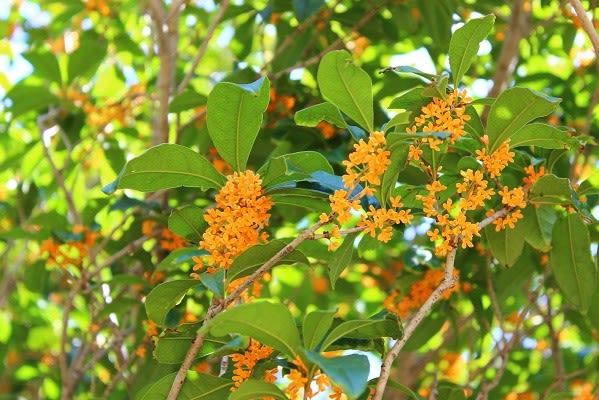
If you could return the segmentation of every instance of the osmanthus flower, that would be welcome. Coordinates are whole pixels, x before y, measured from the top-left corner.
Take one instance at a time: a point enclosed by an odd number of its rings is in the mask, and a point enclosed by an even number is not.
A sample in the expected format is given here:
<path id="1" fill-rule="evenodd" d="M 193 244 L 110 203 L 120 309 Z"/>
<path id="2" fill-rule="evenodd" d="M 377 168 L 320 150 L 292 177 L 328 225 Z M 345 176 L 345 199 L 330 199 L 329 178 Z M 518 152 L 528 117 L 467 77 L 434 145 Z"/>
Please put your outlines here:
<path id="1" fill-rule="evenodd" d="M 209 255 L 202 257 L 194 257 L 194 271 L 201 270 L 207 263 L 208 271 L 212 272 L 222 268 L 227 269 L 235 257 L 252 245 L 267 240 L 267 233 L 261 230 L 267 225 L 270 216 L 269 211 L 272 206 L 270 198 L 264 195 L 260 177 L 250 170 L 243 172 L 236 172 L 227 177 L 227 181 L 215 198 L 215 207 L 207 210 L 203 216 L 208 225 L 200 242 L 199 247 L 208 251 Z"/>
<path id="2" fill-rule="evenodd" d="M 398 301 L 397 300 L 400 293 L 398 290 L 393 290 L 385 299 L 382 306 L 388 311 L 402 318 L 403 318 L 411 312 L 421 307 L 434 290 L 441 284 L 444 276 L 444 271 L 439 269 L 429 269 L 423 274 L 422 278 L 411 285 L 409 292 Z M 459 289 L 457 285 L 444 291 L 441 298 L 448 299 L 452 293 Z M 453 276 L 458 277 L 458 271 L 454 269 Z"/>
<path id="3" fill-rule="evenodd" d="M 509 151 L 509 138 L 499 146 L 499 147 L 489 154 L 487 148 L 483 148 L 475 151 L 477 160 L 481 161 L 485 169 L 491 178 L 498 177 L 506 166 L 513 161 L 514 153 Z M 480 139 L 483 144 L 487 145 L 489 140 L 487 135 L 485 135 Z"/>
<path id="4" fill-rule="evenodd" d="M 354 150 L 348 155 L 348 159 L 343 161 L 346 171 L 342 178 L 345 189 L 336 190 L 329 198 L 331 209 L 339 224 L 344 224 L 350 220 L 353 212 L 361 216 L 358 226 L 365 226 L 365 232 L 381 241 L 386 242 L 390 240 L 392 231 L 391 225 L 401 223 L 408 224 L 412 218 L 409 210 L 400 210 L 402 206 L 400 197 L 391 197 L 391 208 L 382 207 L 378 209 L 370 205 L 367 211 L 362 208 L 361 199 L 367 196 L 373 196 L 381 182 L 381 177 L 390 163 L 390 151 L 386 149 L 386 140 L 383 132 L 372 132 L 366 142 L 363 138 L 354 146 Z M 319 219 L 323 223 L 329 222 L 329 216 L 323 213 Z M 338 227 L 334 226 L 333 231 L 338 233 Z M 362 190 L 355 190 L 361 184 Z"/>
<path id="5" fill-rule="evenodd" d="M 465 91 L 454 90 L 444 98 L 434 97 L 431 102 L 421 108 L 421 114 L 415 118 L 414 124 L 405 130 L 409 133 L 414 133 L 418 131 L 427 132 L 449 132 L 448 143 L 453 144 L 461 137 L 465 134 L 464 127 L 466 121 L 470 120 L 470 116 L 465 113 L 467 104 L 471 102 Z M 428 146 L 431 150 L 439 151 L 443 140 L 438 138 L 429 137 L 417 140 L 414 145 L 410 146 L 408 158 L 412 160 L 419 160 L 422 153 L 420 146 L 424 144 Z"/>
<path id="6" fill-rule="evenodd" d="M 235 353 L 230 355 L 231 360 L 234 362 L 234 367 L 232 380 L 234 381 L 234 385 L 230 390 L 234 391 L 245 381 L 251 377 L 254 368 L 258 361 L 266 359 L 272 354 L 273 350 L 271 347 L 264 345 L 253 339 L 251 339 L 248 348 L 242 353 Z M 268 370 L 265 378 L 268 380 L 272 380 L 272 373 Z"/>

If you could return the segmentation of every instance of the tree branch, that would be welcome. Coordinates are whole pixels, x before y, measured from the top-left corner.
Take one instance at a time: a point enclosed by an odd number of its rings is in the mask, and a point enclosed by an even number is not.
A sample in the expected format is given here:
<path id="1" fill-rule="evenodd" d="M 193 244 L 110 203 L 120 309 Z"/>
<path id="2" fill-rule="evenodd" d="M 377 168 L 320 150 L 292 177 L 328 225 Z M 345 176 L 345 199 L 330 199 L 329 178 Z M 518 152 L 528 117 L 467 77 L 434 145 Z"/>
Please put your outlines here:
<path id="1" fill-rule="evenodd" d="M 204 55 L 217 27 L 220 23 L 229 5 L 229 0 L 222 0 L 219 8 L 216 14 L 208 28 L 206 34 L 195 55 L 191 64 L 191 66 L 183 79 L 177 88 L 176 93 L 179 94 L 185 90 L 189 83 L 196 69 Z"/>
<path id="2" fill-rule="evenodd" d="M 586 11 L 579 0 L 568 0 L 574 9 L 583 29 L 588 36 L 591 42 L 597 58 L 599 63 L 599 36 L 594 26 L 592 21 L 587 17 Z"/>
<path id="3" fill-rule="evenodd" d="M 203 344 L 206 333 L 202 329 L 207 323 L 219 313 L 238 300 L 244 291 L 248 288 L 264 274 L 274 267 L 276 263 L 294 250 L 304 241 L 313 236 L 315 231 L 320 228 L 323 224 L 322 222 L 317 222 L 310 228 L 300 233 L 297 237 L 284 247 L 252 274 L 225 299 L 221 301 L 214 300 L 207 312 L 201 327 L 194 338 L 176 375 L 168 395 L 167 400 L 176 400 L 178 394 L 182 387 L 185 380 L 187 371 L 190 369 L 192 361 Z"/>

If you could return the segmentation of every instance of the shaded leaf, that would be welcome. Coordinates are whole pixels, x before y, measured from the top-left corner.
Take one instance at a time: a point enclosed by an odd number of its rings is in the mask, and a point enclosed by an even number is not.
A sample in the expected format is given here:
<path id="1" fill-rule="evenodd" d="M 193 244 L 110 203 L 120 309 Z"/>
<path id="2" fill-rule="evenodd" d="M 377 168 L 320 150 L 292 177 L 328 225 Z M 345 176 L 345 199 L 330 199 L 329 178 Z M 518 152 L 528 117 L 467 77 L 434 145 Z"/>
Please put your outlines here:
<path id="1" fill-rule="evenodd" d="M 336 341 L 344 337 L 351 338 L 374 339 L 382 337 L 391 337 L 395 339 L 400 339 L 403 335 L 403 331 L 399 324 L 398 318 L 389 317 L 391 318 L 376 318 L 361 320 L 353 320 L 344 322 L 335 327 L 326 337 L 322 343 L 320 350 L 325 351 Z"/>
<path id="2" fill-rule="evenodd" d="M 344 239 L 343 243 L 336 249 L 331 258 L 328 269 L 329 271 L 329 280 L 334 291 L 336 282 L 341 274 L 349 264 L 351 262 L 353 254 L 353 244 L 355 239 L 359 233 L 355 232 L 347 235 Z"/>
<path id="3" fill-rule="evenodd" d="M 170 310 L 180 303 L 185 296 L 188 290 L 196 286 L 200 285 L 200 281 L 193 279 L 171 281 L 162 283 L 153 288 L 147 296 L 145 300 L 145 306 L 148 317 L 158 325 L 163 327 L 167 326 L 166 321 L 167 316 Z"/>
<path id="4" fill-rule="evenodd" d="M 233 385 L 233 381 L 215 376 L 188 371 L 185 381 L 179 393 L 179 397 L 188 400 L 221 400 L 229 395 L 230 389 Z M 166 375 L 142 391 L 142 395 L 135 398 L 138 400 L 164 400 L 168 395 L 177 372 Z"/>
<path id="5" fill-rule="evenodd" d="M 573 192 L 568 179 L 566 178 L 560 178 L 552 174 L 548 174 L 541 177 L 534 183 L 528 195 L 528 201 L 532 204 L 545 204 L 552 205 L 559 204 L 563 205 L 572 204 L 572 198 Z"/>
<path id="6" fill-rule="evenodd" d="M 336 312 L 335 310 L 316 310 L 307 314 L 304 318 L 303 327 L 302 325 L 303 341 L 304 347 L 309 350 L 315 350 L 332 324 L 334 316 Z"/>
<path id="7" fill-rule="evenodd" d="M 170 215 L 168 221 L 168 229 L 185 239 L 194 243 L 198 243 L 202 236 L 202 232 L 206 229 L 207 225 L 203 217 L 204 209 L 194 205 L 187 205 L 173 210 Z"/>
<path id="8" fill-rule="evenodd" d="M 304 353 L 309 360 L 319 366 L 322 372 L 326 374 L 335 385 L 339 386 L 350 399 L 355 398 L 361 394 L 366 390 L 368 377 L 370 368 L 370 364 L 367 357 L 363 355 L 353 354 L 345 356 L 335 357 L 324 357 L 317 353 L 305 349 Z"/>
<path id="9" fill-rule="evenodd" d="M 324 103 L 317 104 L 301 110 L 295 113 L 294 120 L 297 125 L 312 127 L 317 126 L 321 121 L 325 121 L 340 128 L 347 128 L 347 124 L 344 119 L 338 107 L 330 102 L 322 102 Z"/>
<path id="10" fill-rule="evenodd" d="M 544 148 L 555 149 L 571 148 L 579 145 L 579 142 L 575 138 L 571 137 L 567 130 L 563 130 L 553 126 L 541 123 L 531 123 L 523 127 L 512 136 L 509 146 L 513 148 L 521 146 L 535 146 Z"/>
<path id="11" fill-rule="evenodd" d="M 501 265 L 511 266 L 516 262 L 522 253 L 524 246 L 526 232 L 526 228 L 521 219 L 515 223 L 515 228 L 505 228 L 498 232 L 495 229 L 495 225 L 487 226 L 484 230 L 485 234 L 491 253 L 498 261 Z"/>
<path id="12" fill-rule="evenodd" d="M 287 400 L 287 397 L 275 384 L 253 379 L 248 379 L 242 383 L 238 389 L 231 393 L 228 399 L 231 400 L 248 400 L 261 399 L 266 397 L 276 399 Z"/>

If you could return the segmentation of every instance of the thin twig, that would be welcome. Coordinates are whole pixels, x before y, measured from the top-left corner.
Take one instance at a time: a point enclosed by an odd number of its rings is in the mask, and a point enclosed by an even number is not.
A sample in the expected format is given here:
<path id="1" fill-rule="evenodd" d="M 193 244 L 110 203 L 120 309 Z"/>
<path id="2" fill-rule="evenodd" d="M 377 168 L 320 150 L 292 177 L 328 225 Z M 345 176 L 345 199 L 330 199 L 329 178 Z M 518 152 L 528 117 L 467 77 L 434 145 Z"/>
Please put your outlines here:
<path id="1" fill-rule="evenodd" d="M 240 285 L 225 299 L 221 301 L 213 301 L 207 312 L 201 327 L 204 326 L 219 313 L 224 310 L 231 304 L 238 300 L 245 291 L 265 273 L 275 266 L 277 262 L 293 251 L 304 241 L 313 236 L 315 231 L 320 228 L 323 224 L 322 222 L 317 222 L 310 228 L 300 233 L 297 237 L 278 252 L 251 275 Z M 176 400 L 178 394 L 182 387 L 185 380 L 187 371 L 189 370 L 194 359 L 197 353 L 203 344 L 206 332 L 200 328 L 192 342 L 176 375 L 168 395 L 167 400 Z"/>
<path id="2" fill-rule="evenodd" d="M 579 0 L 569 0 L 569 2 L 575 10 L 577 16 L 581 23 L 581 26 L 588 36 L 591 42 L 595 52 L 596 57 L 599 59 L 599 35 L 596 30 L 592 22 L 587 15 L 586 11 Z"/>
<path id="3" fill-rule="evenodd" d="M 196 69 L 204 55 L 217 27 L 220 23 L 229 5 L 229 0 L 222 0 L 218 10 L 207 30 L 206 34 L 195 55 L 188 71 L 183 79 L 177 88 L 176 93 L 179 94 L 185 90 L 194 74 Z"/>

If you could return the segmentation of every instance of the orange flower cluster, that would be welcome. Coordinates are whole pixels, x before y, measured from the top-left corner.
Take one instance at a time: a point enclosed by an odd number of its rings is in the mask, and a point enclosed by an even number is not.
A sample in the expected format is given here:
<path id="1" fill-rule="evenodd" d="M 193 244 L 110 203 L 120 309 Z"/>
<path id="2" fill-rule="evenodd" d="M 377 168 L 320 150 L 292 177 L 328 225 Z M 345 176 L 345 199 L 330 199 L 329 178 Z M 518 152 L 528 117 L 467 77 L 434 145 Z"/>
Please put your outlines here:
<path id="1" fill-rule="evenodd" d="M 59 242 L 53 239 L 48 239 L 41 242 L 38 254 L 43 255 L 47 254 L 47 264 L 52 266 L 61 267 L 73 266 L 82 268 L 84 259 L 88 254 L 90 248 L 94 245 L 99 234 L 91 231 L 88 228 L 76 225 L 73 229 L 73 233 L 82 235 L 82 240 L 69 240 L 65 242 Z"/>
<path id="2" fill-rule="evenodd" d="M 467 370 L 466 364 L 460 353 L 454 352 L 447 352 L 442 356 L 442 360 L 440 364 L 442 377 L 444 380 L 448 380 L 454 382 L 459 382 L 460 378 L 463 374 L 463 371 Z"/>
<path id="3" fill-rule="evenodd" d="M 83 109 L 87 117 L 87 124 L 100 130 L 104 129 L 107 125 L 116 121 L 124 125 L 131 116 L 135 114 L 135 110 L 145 99 L 145 89 L 143 85 L 139 84 L 134 84 L 128 88 L 127 92 L 119 101 L 111 101 L 99 107 L 95 105 L 90 101 L 88 96 L 71 87 L 68 88 L 60 95 L 74 105 Z"/>
<path id="4" fill-rule="evenodd" d="M 168 229 L 163 227 L 161 229 L 156 221 L 152 220 L 143 221 L 141 230 L 143 235 L 150 237 L 156 236 L 159 241 L 160 246 L 163 250 L 168 251 L 173 251 L 180 248 L 185 247 L 186 243 L 185 239 L 177 235 Z"/>
<path id="5" fill-rule="evenodd" d="M 270 346 L 263 345 L 254 339 L 250 339 L 249 347 L 242 353 L 235 353 L 230 355 L 231 360 L 234 362 L 234 368 L 232 380 L 234 381 L 234 386 L 230 389 L 234 391 L 245 381 L 251 377 L 254 367 L 258 361 L 268 358 L 272 354 L 273 350 Z"/>
<path id="6" fill-rule="evenodd" d="M 537 172 L 534 168 L 534 167 L 535 166 L 531 165 L 524 168 L 524 172 L 528 175 L 523 178 L 523 182 L 525 186 L 532 186 L 538 179 L 544 175 L 545 175 L 545 169 L 542 165 Z"/>
<path id="7" fill-rule="evenodd" d="M 320 121 L 316 126 L 316 128 L 321 134 L 325 139 L 329 139 L 336 135 L 337 131 L 336 127 L 332 125 L 325 121 Z"/>
<path id="8" fill-rule="evenodd" d="M 413 283 L 407 296 L 402 297 L 398 303 L 396 300 L 399 294 L 399 290 L 393 290 L 385 299 L 382 306 L 388 311 L 397 315 L 401 318 L 405 317 L 410 311 L 417 309 L 421 307 L 434 290 L 439 286 L 443 279 L 444 275 L 444 271 L 435 269 L 429 269 L 424 274 L 422 279 Z M 448 299 L 452 293 L 458 289 L 457 285 L 443 292 L 442 299 Z M 457 279 L 458 271 L 454 270 L 453 274 Z"/>
<path id="9" fill-rule="evenodd" d="M 88 12 L 91 11 L 98 11 L 101 15 L 105 16 L 109 16 L 110 14 L 110 9 L 106 0 L 86 0 L 85 3 L 85 8 Z"/>
<path id="10" fill-rule="evenodd" d="M 289 95 L 278 95 L 275 90 L 275 89 L 271 87 L 269 93 L 270 98 L 269 103 L 266 110 L 267 113 L 278 113 L 279 117 L 283 117 L 287 116 L 291 114 L 296 101 L 294 97 Z"/>
<path id="11" fill-rule="evenodd" d="M 289 379 L 289 383 L 286 388 L 285 391 L 289 398 L 292 399 L 300 398 L 299 394 L 302 389 L 306 392 L 303 398 L 311 399 L 318 394 L 323 392 L 330 387 L 332 391 L 329 396 L 329 399 L 341 399 L 343 394 L 342 390 L 336 386 L 332 386 L 329 377 L 317 369 L 313 376 L 313 381 L 316 385 L 317 391 L 312 388 L 307 378 L 308 370 L 300 358 L 298 356 L 290 363 L 296 367 L 290 369 L 290 372 L 285 376 Z"/>
<path id="12" fill-rule="evenodd" d="M 329 198 L 331 208 L 340 224 L 346 223 L 351 217 L 351 211 L 362 212 L 362 217 L 357 226 L 364 226 L 367 233 L 381 241 L 386 242 L 390 240 L 392 231 L 390 224 L 407 223 L 411 222 L 410 210 L 397 210 L 403 206 L 399 196 L 390 198 L 392 208 L 385 208 L 377 209 L 371 205 L 368 211 L 363 210 L 359 200 L 368 195 L 372 196 L 375 192 L 372 186 L 377 186 L 381 183 L 380 178 L 390 163 L 389 157 L 390 153 L 386 148 L 386 141 L 383 132 L 373 132 L 367 142 L 362 139 L 354 146 L 354 150 L 343 163 L 346 168 L 346 172 L 342 177 L 343 184 L 348 190 L 342 189 L 336 190 Z M 354 196 L 350 197 L 359 183 L 363 183 L 364 189 Z M 328 222 L 329 218 L 326 214 L 322 214 L 319 219 L 324 223 Z M 338 228 L 334 226 L 334 232 L 338 232 Z"/>
<path id="13" fill-rule="evenodd" d="M 592 383 L 584 381 L 574 381 L 571 386 L 572 389 L 575 395 L 572 400 L 597 400 L 593 393 L 593 387 Z"/>
<path id="14" fill-rule="evenodd" d="M 230 175 L 228 174 L 234 173 L 232 167 L 225 161 L 220 157 L 215 147 L 208 147 L 207 158 L 212 164 L 216 170 L 225 175 Z"/>
<path id="15" fill-rule="evenodd" d="M 485 148 L 476 151 L 476 158 L 483 163 L 485 169 L 491 178 L 494 178 L 500 175 L 502 170 L 513 160 L 514 153 L 509 151 L 509 139 L 504 142 L 495 150 L 490 154 L 488 154 L 488 150 Z M 480 140 L 486 145 L 489 140 L 487 135 L 485 135 Z"/>
<path id="16" fill-rule="evenodd" d="M 512 392 L 507 394 L 504 398 L 504 400 L 536 400 L 536 395 L 531 392 L 526 392 L 518 393 Z"/>
<path id="17" fill-rule="evenodd" d="M 464 171 L 460 171 L 460 174 L 463 178 L 463 183 L 457 183 L 456 186 L 457 193 L 464 194 L 459 202 L 459 207 L 464 210 L 475 210 L 476 208 L 484 206 L 484 201 L 490 199 L 494 192 L 493 188 L 487 188 L 488 182 L 484 179 L 481 171 L 472 171 L 470 168 Z"/>
<path id="18" fill-rule="evenodd" d="M 465 91 L 459 91 L 455 90 L 447 95 L 444 99 L 436 97 L 429 103 L 421 108 L 421 114 L 415 118 L 414 124 L 405 130 L 409 133 L 414 133 L 420 130 L 424 132 L 449 132 L 449 143 L 454 144 L 459 138 L 465 134 L 464 127 L 465 122 L 470 120 L 470 116 L 465 114 L 466 106 L 472 100 L 467 95 Z M 429 137 L 415 141 L 415 145 L 411 145 L 409 151 L 409 159 L 414 160 L 419 160 L 421 153 L 420 146 L 425 143 L 431 150 L 440 151 L 439 145 L 443 143 L 443 140 L 437 138 Z"/>
<path id="19" fill-rule="evenodd" d="M 194 257 L 194 271 L 204 268 L 204 261 L 208 266 L 208 271 L 213 272 L 220 268 L 228 269 L 235 257 L 252 245 L 267 239 L 267 233 L 260 230 L 268 225 L 269 213 L 272 203 L 269 197 L 264 196 L 260 177 L 253 172 L 249 171 L 228 175 L 226 183 L 215 197 L 216 206 L 206 211 L 204 218 L 208 226 L 198 247 L 209 251 L 208 255 L 204 257 Z"/>

